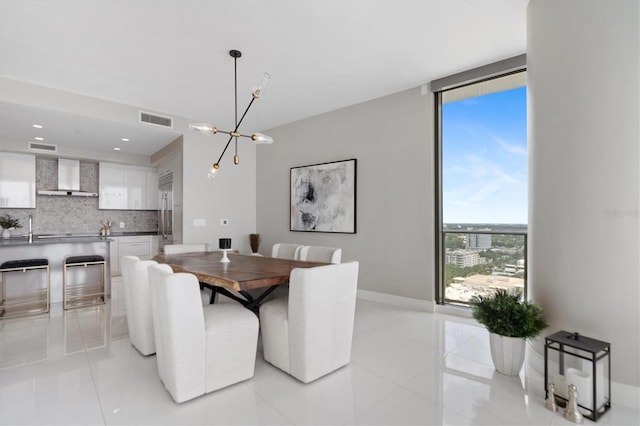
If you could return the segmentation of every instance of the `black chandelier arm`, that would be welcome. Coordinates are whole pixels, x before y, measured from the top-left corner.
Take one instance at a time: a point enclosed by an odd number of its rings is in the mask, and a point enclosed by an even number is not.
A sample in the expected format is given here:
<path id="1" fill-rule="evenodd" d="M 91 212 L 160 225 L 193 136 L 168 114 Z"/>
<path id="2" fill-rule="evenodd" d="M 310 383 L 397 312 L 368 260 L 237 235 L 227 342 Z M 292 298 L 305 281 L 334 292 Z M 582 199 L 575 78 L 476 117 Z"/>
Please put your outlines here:
<path id="1" fill-rule="evenodd" d="M 230 134 L 232 133 L 230 132 L 220 131 L 218 132 L 229 134 L 231 135 L 222 152 L 218 160 L 215 164 L 219 164 L 222 158 L 229 146 L 234 136 Z M 256 98 L 252 98 L 244 112 L 240 120 L 237 124 L 235 129 L 233 133 L 236 133 L 240 125 Z M 239 135 L 241 136 L 250 138 L 250 136 L 244 135 Z"/>
<path id="2" fill-rule="evenodd" d="M 239 122 L 238 121 L 234 130 L 234 133 L 237 132 L 237 131 L 239 127 L 256 98 L 252 97 L 252 98 L 244 112 Z"/>
<path id="3" fill-rule="evenodd" d="M 219 165 L 219 164 L 222 158 L 230 144 L 233 138 L 231 135 L 223 150 L 216 163 L 214 163 Z M 225 132 L 223 133 L 227 133 L 229 132 Z"/>

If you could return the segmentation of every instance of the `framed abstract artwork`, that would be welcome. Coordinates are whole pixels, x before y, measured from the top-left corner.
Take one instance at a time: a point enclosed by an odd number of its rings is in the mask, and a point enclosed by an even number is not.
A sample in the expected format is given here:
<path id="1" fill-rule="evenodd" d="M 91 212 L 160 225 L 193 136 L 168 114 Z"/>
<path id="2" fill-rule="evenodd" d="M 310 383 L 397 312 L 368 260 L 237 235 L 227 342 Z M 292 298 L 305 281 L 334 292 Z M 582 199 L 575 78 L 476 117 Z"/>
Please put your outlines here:
<path id="1" fill-rule="evenodd" d="M 339 161 L 291 168 L 290 175 L 290 231 L 341 233 L 356 233 L 356 179 L 357 159 Z"/>

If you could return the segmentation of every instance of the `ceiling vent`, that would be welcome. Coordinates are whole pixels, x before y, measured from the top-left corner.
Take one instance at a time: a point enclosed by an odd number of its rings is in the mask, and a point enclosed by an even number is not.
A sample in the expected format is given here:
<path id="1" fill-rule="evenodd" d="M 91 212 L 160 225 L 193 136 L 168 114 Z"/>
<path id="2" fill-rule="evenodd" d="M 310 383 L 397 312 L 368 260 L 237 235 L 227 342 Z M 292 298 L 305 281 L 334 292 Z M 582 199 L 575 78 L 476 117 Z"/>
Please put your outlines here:
<path id="1" fill-rule="evenodd" d="M 28 149 L 32 151 L 51 153 L 57 153 L 58 151 L 57 145 L 49 144 L 34 142 L 29 142 L 28 145 Z"/>
<path id="2" fill-rule="evenodd" d="M 147 113 L 149 112 L 139 111 L 139 121 L 142 123 L 147 123 L 155 125 L 169 128 L 173 128 L 172 121 L 171 117 L 162 116 L 155 114 Z"/>

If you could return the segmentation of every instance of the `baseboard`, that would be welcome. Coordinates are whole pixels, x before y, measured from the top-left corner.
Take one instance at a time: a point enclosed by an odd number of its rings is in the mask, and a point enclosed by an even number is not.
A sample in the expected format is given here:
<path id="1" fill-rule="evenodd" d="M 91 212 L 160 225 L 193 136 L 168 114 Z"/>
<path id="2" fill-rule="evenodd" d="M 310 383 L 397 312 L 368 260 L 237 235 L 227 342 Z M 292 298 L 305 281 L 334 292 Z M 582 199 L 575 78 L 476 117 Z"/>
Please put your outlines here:
<path id="1" fill-rule="evenodd" d="M 453 305 L 443 305 L 435 304 L 435 313 L 437 313 L 467 318 L 471 318 L 473 317 L 471 309 Z"/>
<path id="2" fill-rule="evenodd" d="M 403 307 L 420 311 L 434 313 L 434 302 L 432 301 L 418 299 L 406 297 L 371 291 L 358 289 L 357 292 L 357 298 L 360 299 L 379 303 L 383 303 Z"/>

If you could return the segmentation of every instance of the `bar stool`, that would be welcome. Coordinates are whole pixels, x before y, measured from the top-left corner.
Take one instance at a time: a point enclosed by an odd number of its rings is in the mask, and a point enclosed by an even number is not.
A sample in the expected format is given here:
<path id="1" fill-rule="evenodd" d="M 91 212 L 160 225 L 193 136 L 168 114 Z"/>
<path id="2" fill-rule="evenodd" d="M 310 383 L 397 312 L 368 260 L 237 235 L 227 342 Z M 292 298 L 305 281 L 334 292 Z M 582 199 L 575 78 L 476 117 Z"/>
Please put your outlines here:
<path id="1" fill-rule="evenodd" d="M 63 306 L 65 310 L 79 307 L 104 304 L 106 299 L 105 278 L 105 273 L 106 263 L 104 257 L 97 255 L 88 255 L 84 256 L 72 256 L 65 259 L 63 270 Z M 69 268 L 83 267 L 86 268 L 95 266 L 100 266 L 100 278 L 98 283 L 87 282 L 74 284 L 70 283 L 69 276 Z"/>
<path id="2" fill-rule="evenodd" d="M 50 300 L 50 272 L 48 259 L 44 258 L 35 258 L 33 259 L 26 259 L 7 261 L 0 265 L 0 269 L 2 280 L 2 299 L 0 302 L 0 319 L 44 313 L 49 312 Z M 46 273 L 46 288 L 40 288 L 34 291 L 28 292 L 12 297 L 7 295 L 7 274 L 13 274 L 17 272 L 26 273 L 29 271 L 42 271 Z"/>

